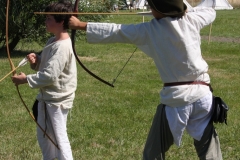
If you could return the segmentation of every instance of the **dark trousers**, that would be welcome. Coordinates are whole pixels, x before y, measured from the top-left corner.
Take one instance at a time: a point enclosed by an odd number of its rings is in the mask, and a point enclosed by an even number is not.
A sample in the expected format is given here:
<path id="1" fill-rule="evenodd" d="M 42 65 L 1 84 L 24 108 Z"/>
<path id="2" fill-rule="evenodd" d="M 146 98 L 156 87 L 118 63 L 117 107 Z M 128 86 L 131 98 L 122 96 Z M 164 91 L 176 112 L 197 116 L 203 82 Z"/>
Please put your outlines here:
<path id="1" fill-rule="evenodd" d="M 165 105 L 161 104 L 157 107 L 157 109 L 152 124 L 144 149 L 143 154 L 143 160 L 165 160 L 165 152 L 169 150 L 170 147 L 173 143 L 174 142 L 172 134 L 170 130 L 166 116 L 165 109 Z M 212 122 L 209 122 L 208 126 L 206 127 L 203 135 L 200 141 L 194 140 L 194 145 L 197 153 L 200 160 L 222 160 L 222 156 L 220 148 L 220 142 Z"/>

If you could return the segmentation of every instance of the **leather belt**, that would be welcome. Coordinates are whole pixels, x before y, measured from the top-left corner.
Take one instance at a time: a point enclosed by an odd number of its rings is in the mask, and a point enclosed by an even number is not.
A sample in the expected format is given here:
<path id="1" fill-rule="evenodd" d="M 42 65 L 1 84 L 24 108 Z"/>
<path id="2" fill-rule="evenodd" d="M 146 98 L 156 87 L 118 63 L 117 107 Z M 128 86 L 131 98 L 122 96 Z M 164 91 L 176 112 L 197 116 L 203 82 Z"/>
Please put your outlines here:
<path id="1" fill-rule="evenodd" d="M 172 86 L 185 85 L 199 84 L 209 86 L 211 85 L 205 82 L 199 81 L 188 81 L 186 82 L 176 82 L 168 83 L 164 83 L 164 87 Z"/>
<path id="2" fill-rule="evenodd" d="M 178 82 L 168 83 L 164 83 L 164 87 L 172 86 L 185 85 L 199 84 L 209 86 L 210 91 L 213 92 L 213 89 L 210 84 L 206 83 L 207 82 L 197 81 L 189 81 L 185 82 Z"/>

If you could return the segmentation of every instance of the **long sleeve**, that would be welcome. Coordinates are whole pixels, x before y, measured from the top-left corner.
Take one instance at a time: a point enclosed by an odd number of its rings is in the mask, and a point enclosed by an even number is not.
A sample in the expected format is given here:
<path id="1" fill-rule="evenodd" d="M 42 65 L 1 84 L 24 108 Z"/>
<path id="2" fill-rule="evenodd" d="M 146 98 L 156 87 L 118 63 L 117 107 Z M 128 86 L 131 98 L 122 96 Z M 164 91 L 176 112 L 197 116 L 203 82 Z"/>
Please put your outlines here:
<path id="1" fill-rule="evenodd" d="M 142 23 L 135 25 L 125 25 L 102 23 L 88 23 L 87 30 L 87 39 L 89 43 L 130 43 L 135 45 L 142 51 L 153 59 L 163 83 L 197 81 L 202 81 L 210 84 L 210 78 L 208 74 L 208 63 L 203 59 L 201 51 L 201 40 L 200 31 L 203 27 L 212 23 L 216 16 L 215 10 L 211 8 L 195 8 L 191 11 L 190 11 L 180 18 L 175 18 L 167 17 L 160 19 L 153 19 L 149 22 Z M 191 85 L 193 86 L 183 85 L 184 86 L 170 87 L 166 87 L 160 92 L 161 100 L 164 104 L 171 106 L 177 106 L 191 103 L 204 96 L 209 91 L 209 87 L 205 86 Z"/>
<path id="2" fill-rule="evenodd" d="M 199 31 L 204 27 L 210 24 L 215 20 L 216 16 L 216 12 L 213 8 L 205 7 L 194 7 L 193 9 L 188 12 L 186 17 Z"/>
<path id="3" fill-rule="evenodd" d="M 75 91 L 77 87 L 77 71 L 75 58 L 72 49 L 71 42 L 70 38 L 65 40 L 55 42 L 50 44 L 45 47 L 41 55 L 41 62 L 39 66 L 39 69 L 36 74 L 31 74 L 27 76 L 28 83 L 31 88 L 40 88 L 40 93 L 37 98 L 46 102 L 52 102 L 56 103 L 64 101 L 68 101 L 72 103 L 74 96 Z M 70 105 L 64 105 L 69 107 Z"/>

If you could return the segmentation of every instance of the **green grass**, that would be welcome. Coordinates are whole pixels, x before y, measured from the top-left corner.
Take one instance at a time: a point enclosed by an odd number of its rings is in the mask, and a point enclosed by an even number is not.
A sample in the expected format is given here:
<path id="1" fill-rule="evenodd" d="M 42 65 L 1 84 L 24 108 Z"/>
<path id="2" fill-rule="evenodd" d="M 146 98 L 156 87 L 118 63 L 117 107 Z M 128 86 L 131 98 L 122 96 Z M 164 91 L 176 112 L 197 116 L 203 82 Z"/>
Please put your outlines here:
<path id="1" fill-rule="evenodd" d="M 240 9 L 235 9 L 233 10 L 221 10 L 217 11 L 216 19 L 215 20 L 212 25 L 212 36 L 229 37 L 236 38 L 240 38 L 240 32 L 239 28 L 240 20 L 240 16 L 237 15 L 240 15 Z M 209 34 L 210 26 L 207 26 L 209 27 L 205 27 L 201 32 L 201 35 L 207 35 Z"/>
<path id="2" fill-rule="evenodd" d="M 101 83 L 94 79 L 78 66 L 78 87 L 73 109 L 71 111 L 68 118 L 68 132 L 71 143 L 74 158 L 77 160 L 140 160 L 147 135 L 150 128 L 152 119 L 159 101 L 159 91 L 162 87 L 162 83 L 152 60 L 138 49 L 117 80 L 114 88 L 109 87 Z M 223 158 L 227 160 L 240 160 L 239 113 L 239 98 L 240 94 L 239 85 L 240 73 L 239 75 L 240 48 L 240 44 L 212 42 L 208 45 L 207 41 L 203 41 L 202 46 L 203 56 L 209 64 L 209 72 L 214 90 L 214 94 L 222 97 L 230 107 L 228 125 L 216 125 L 217 131 L 220 137 Z M 16 91 L 15 87 L 11 82 L 10 77 L 0 83 L 0 145 L 0 160 L 34 160 L 42 158 L 36 138 L 36 127 L 21 103 Z M 101 77 L 111 82 L 121 69 L 135 48 L 133 45 L 125 44 L 91 45 L 82 40 L 77 41 L 77 51 L 88 68 Z M 239 37 L 240 33 L 239 29 L 240 25 L 238 17 L 240 10 L 234 10 L 232 11 L 223 11 L 219 12 L 216 20 L 213 24 L 213 35 L 218 36 Z M 167 159 L 176 160 L 193 160 L 197 159 L 192 140 L 189 135 L 185 134 L 180 149 L 173 145 L 167 153 Z M 25 101 L 30 109 L 35 99 L 38 90 L 30 89 L 26 84 L 19 87 Z M 112 16 L 107 19 L 109 22 L 124 23 L 137 23 L 143 21 L 141 16 Z M 0 53 L 0 75 L 5 75 L 10 69 L 7 59 L 3 57 L 7 54 L 5 53 Z M 15 51 L 12 56 L 15 65 L 28 53 L 24 51 Z M 33 73 L 27 65 L 18 70 L 29 74 Z M 208 35 L 209 28 L 207 27 L 200 33 L 203 35 Z M 150 18 L 145 18 L 146 22 Z"/>

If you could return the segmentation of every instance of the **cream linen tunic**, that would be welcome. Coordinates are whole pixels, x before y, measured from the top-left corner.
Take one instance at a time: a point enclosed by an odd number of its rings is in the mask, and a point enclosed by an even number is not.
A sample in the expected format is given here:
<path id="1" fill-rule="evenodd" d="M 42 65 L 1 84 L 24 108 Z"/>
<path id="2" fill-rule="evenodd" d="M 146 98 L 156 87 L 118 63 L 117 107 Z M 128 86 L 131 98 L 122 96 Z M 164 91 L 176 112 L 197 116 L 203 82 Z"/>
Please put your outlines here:
<path id="1" fill-rule="evenodd" d="M 106 23 L 88 23 L 87 28 L 87 39 L 89 43 L 130 43 L 134 44 L 146 54 L 150 56 L 154 61 L 163 83 L 193 81 L 203 81 L 210 84 L 210 79 L 208 73 L 208 66 L 204 59 L 202 58 L 200 44 L 201 44 L 200 31 L 204 26 L 208 25 L 214 21 L 216 14 L 214 9 L 210 8 L 194 8 L 180 19 L 178 18 L 172 18 L 168 17 L 158 20 L 154 18 L 149 22 L 143 23 L 136 25 L 126 25 Z M 202 85 L 180 85 L 182 86 L 165 87 L 160 91 L 161 102 L 169 106 L 174 107 L 190 104 L 203 97 L 209 92 L 209 87 Z"/>
<path id="2" fill-rule="evenodd" d="M 68 109 L 72 107 L 73 102 L 75 95 L 75 91 L 77 87 L 77 74 L 76 63 L 72 48 L 71 42 L 70 38 L 64 40 L 53 42 L 54 37 L 48 41 L 41 54 L 41 57 L 38 58 L 38 66 L 34 69 L 39 71 L 35 74 L 27 75 L 27 79 L 28 83 L 31 88 L 39 88 L 40 91 L 37 97 L 38 100 L 47 103 L 56 104 L 53 106 L 59 106 L 64 109 Z"/>
<path id="3" fill-rule="evenodd" d="M 88 23 L 87 28 L 87 39 L 89 43 L 129 43 L 134 44 L 142 51 L 153 59 L 158 70 L 161 79 L 163 83 L 194 81 L 202 81 L 210 84 L 210 78 L 207 72 L 208 68 L 206 61 L 202 58 L 200 45 L 201 45 L 200 31 L 203 27 L 212 23 L 216 16 L 215 10 L 211 8 L 194 8 L 181 18 L 173 18 L 167 17 L 159 20 L 153 19 L 149 22 L 133 25 L 110 24 L 104 23 Z M 182 85 L 178 86 L 164 87 L 160 92 L 161 103 L 166 104 L 166 114 L 172 134 L 173 134 L 175 144 L 180 146 L 182 135 L 186 127 L 189 134 L 196 140 L 200 140 L 207 125 L 211 117 L 211 112 L 212 96 L 208 86 L 202 85 Z"/>

